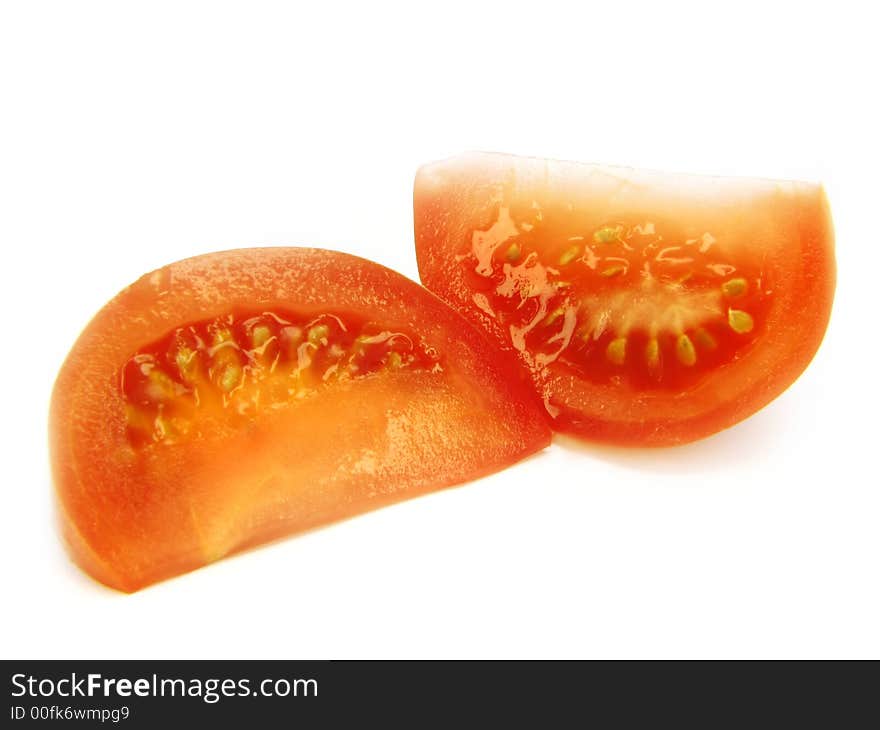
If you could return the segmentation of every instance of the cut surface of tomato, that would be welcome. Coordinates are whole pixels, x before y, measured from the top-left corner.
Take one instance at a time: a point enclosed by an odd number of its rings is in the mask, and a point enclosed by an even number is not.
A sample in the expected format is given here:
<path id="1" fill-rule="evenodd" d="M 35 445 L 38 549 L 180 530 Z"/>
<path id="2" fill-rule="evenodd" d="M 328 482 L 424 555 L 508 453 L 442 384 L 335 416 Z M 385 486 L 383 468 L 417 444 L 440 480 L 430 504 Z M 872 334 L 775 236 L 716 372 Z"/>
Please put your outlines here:
<path id="1" fill-rule="evenodd" d="M 424 166 L 417 175 L 414 194 L 415 232 L 419 271 L 424 284 L 489 333 L 501 348 L 515 354 L 531 378 L 554 428 L 588 439 L 627 445 L 661 446 L 688 442 L 710 435 L 749 416 L 787 388 L 806 367 L 821 342 L 829 317 L 835 283 L 833 236 L 827 203 L 821 187 L 809 183 L 679 175 L 494 154 L 475 153 Z"/>
<path id="2" fill-rule="evenodd" d="M 512 362 L 501 359 L 488 339 L 427 290 L 383 266 L 344 254 L 313 249 L 270 248 L 222 252 L 184 260 L 147 274 L 108 303 L 85 329 L 64 363 L 54 388 L 50 418 L 51 459 L 63 533 L 75 560 L 95 578 L 117 589 L 132 591 L 257 544 L 496 471 L 546 446 L 551 432 L 541 417 L 541 405 Z"/>

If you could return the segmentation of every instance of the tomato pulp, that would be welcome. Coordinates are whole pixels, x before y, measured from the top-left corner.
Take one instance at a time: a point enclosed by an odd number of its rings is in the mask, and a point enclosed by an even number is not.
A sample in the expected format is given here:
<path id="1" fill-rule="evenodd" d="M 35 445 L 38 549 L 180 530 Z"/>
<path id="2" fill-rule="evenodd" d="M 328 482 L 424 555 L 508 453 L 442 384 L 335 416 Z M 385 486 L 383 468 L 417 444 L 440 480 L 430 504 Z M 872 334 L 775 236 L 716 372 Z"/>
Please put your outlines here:
<path id="1" fill-rule="evenodd" d="M 788 387 L 806 367 L 821 342 L 829 317 L 835 283 L 833 235 L 827 202 L 821 187 L 809 183 L 676 175 L 493 154 L 472 154 L 424 166 L 417 175 L 414 194 L 415 234 L 420 275 L 424 284 L 490 334 L 502 349 L 514 353 L 529 374 L 554 428 L 588 439 L 627 445 L 661 446 L 684 443 L 710 435 L 751 415 Z"/>
<path id="2" fill-rule="evenodd" d="M 128 592 L 192 569 L 249 546 L 493 472 L 546 446 L 550 432 L 540 417 L 540 404 L 512 364 L 499 359 L 490 341 L 430 292 L 382 266 L 345 254 L 312 249 L 270 248 L 221 252 L 184 260 L 146 275 L 109 302 L 84 330 L 62 367 L 53 392 L 50 421 L 51 459 L 64 536 L 76 561 L 96 579 Z"/>

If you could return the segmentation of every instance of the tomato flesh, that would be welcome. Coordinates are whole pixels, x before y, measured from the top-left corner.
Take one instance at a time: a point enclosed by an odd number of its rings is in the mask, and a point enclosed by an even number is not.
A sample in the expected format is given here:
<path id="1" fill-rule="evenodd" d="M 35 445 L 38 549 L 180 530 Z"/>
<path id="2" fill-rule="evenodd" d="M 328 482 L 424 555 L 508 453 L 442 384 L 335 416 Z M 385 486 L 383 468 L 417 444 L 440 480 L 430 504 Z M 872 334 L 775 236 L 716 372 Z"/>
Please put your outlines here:
<path id="1" fill-rule="evenodd" d="M 74 345 L 55 383 L 50 418 L 51 460 L 64 537 L 76 562 L 94 577 L 112 587 L 129 592 L 198 567 L 242 549 L 496 471 L 544 447 L 550 439 L 539 402 L 510 363 L 499 357 L 489 340 L 428 291 L 384 267 L 345 254 L 311 249 L 278 248 L 232 251 L 186 259 L 149 274 L 119 294 L 99 312 Z"/>
<path id="2" fill-rule="evenodd" d="M 668 445 L 702 438 L 751 414 L 790 384 L 804 368 L 820 342 L 829 316 L 834 284 L 834 265 L 830 219 L 821 189 L 810 184 L 678 176 L 498 155 L 470 155 L 423 167 L 415 186 L 415 231 L 420 274 L 424 283 L 497 339 L 499 346 L 516 354 L 533 381 L 554 427 L 590 439 L 637 445 Z"/>

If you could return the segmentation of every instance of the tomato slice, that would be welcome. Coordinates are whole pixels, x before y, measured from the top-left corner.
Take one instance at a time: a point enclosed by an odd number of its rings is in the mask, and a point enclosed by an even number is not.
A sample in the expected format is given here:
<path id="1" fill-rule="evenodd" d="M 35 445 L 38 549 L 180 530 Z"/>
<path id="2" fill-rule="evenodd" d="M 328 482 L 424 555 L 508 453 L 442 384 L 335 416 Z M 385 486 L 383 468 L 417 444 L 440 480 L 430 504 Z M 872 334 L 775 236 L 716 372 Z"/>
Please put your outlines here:
<path id="1" fill-rule="evenodd" d="M 422 282 L 492 336 L 502 349 L 515 353 L 531 377 L 554 428 L 588 439 L 626 445 L 663 446 L 693 441 L 730 426 L 754 413 L 787 388 L 807 366 L 821 342 L 829 318 L 835 283 L 833 236 L 828 206 L 821 187 L 807 183 L 676 175 L 493 154 L 471 154 L 424 166 L 416 176 L 414 198 L 416 249 Z"/>
<path id="2" fill-rule="evenodd" d="M 84 330 L 62 367 L 53 392 L 50 425 L 52 467 L 64 533 L 75 560 L 96 579 L 126 592 L 192 569 L 246 547 L 496 471 L 546 446 L 550 437 L 538 401 L 513 364 L 500 359 L 488 339 L 427 290 L 382 266 L 344 254 L 313 249 L 267 248 L 216 253 L 181 261 L 146 275 L 109 302 Z"/>

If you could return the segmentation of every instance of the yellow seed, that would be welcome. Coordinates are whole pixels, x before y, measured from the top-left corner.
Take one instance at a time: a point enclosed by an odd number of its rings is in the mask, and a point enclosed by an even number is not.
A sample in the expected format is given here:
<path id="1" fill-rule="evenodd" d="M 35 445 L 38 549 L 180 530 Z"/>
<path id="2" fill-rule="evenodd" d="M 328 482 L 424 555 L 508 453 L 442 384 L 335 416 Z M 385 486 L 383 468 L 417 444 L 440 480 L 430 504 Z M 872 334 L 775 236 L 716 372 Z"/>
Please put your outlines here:
<path id="1" fill-rule="evenodd" d="M 754 326 L 754 322 L 752 316 L 743 310 L 728 309 L 728 321 L 731 328 L 738 334 L 744 334 L 750 332 Z"/>
<path id="2" fill-rule="evenodd" d="M 699 345 L 703 348 L 709 350 L 713 350 L 717 347 L 717 343 L 715 339 L 708 331 L 703 328 L 700 328 L 695 331 L 694 336 L 697 343 Z"/>
<path id="3" fill-rule="evenodd" d="M 543 326 L 549 326 L 556 322 L 559 318 L 559 317 L 563 315 L 564 311 L 563 307 L 559 307 L 552 312 L 546 316 L 542 323 Z"/>
<path id="4" fill-rule="evenodd" d="M 520 247 L 518 243 L 514 243 L 509 246 L 506 252 L 505 257 L 508 262 L 513 262 L 519 259 L 521 252 Z"/>
<path id="5" fill-rule="evenodd" d="M 263 325 L 259 325 L 253 328 L 252 334 L 252 339 L 253 347 L 258 348 L 265 344 L 272 336 L 271 329 L 267 326 Z"/>
<path id="6" fill-rule="evenodd" d="M 657 338 L 653 338 L 648 341 L 645 350 L 645 358 L 649 367 L 654 370 L 659 364 L 660 356 L 659 344 Z"/>
<path id="7" fill-rule="evenodd" d="M 393 351 L 388 354 L 387 360 L 387 364 L 389 368 L 396 369 L 402 367 L 403 363 L 401 355 L 397 352 Z"/>
<path id="8" fill-rule="evenodd" d="M 604 226 L 593 233 L 593 240 L 597 243 L 610 243 L 618 239 L 620 228 L 615 226 Z"/>
<path id="9" fill-rule="evenodd" d="M 606 356 L 610 362 L 616 365 L 623 365 L 625 361 L 627 340 L 625 337 L 620 337 L 611 341 L 606 348 Z"/>
<path id="10" fill-rule="evenodd" d="M 746 292 L 748 287 L 745 278 L 735 278 L 724 283 L 721 288 L 724 295 L 728 297 L 737 297 L 742 295 Z"/>
<path id="11" fill-rule="evenodd" d="M 302 328 L 294 326 L 286 326 L 281 329 L 280 340 L 282 350 L 286 357 L 292 360 L 296 360 L 298 356 L 298 348 L 303 339 L 303 332 Z"/>
<path id="12" fill-rule="evenodd" d="M 621 265 L 614 265 L 616 266 L 609 267 L 600 272 L 602 277 L 610 277 L 618 275 L 624 273 L 626 270 L 625 266 Z"/>
<path id="13" fill-rule="evenodd" d="M 232 334 L 230 330 L 226 328 L 220 328 L 215 331 L 213 337 L 213 341 L 214 347 L 221 344 L 232 340 Z"/>
<path id="14" fill-rule="evenodd" d="M 281 331 L 281 341 L 284 348 L 289 357 L 295 357 L 297 348 L 303 339 L 303 332 L 302 328 L 294 326 L 285 326 Z"/>
<path id="15" fill-rule="evenodd" d="M 189 378 L 192 374 L 196 362 L 195 355 L 195 351 L 184 345 L 179 348 L 175 356 L 175 362 L 181 374 L 185 378 Z"/>
<path id="16" fill-rule="evenodd" d="M 694 346 L 691 340 L 686 334 L 681 334 L 676 341 L 676 355 L 679 361 L 684 365 L 689 367 L 695 365 L 697 357 Z"/>
<path id="17" fill-rule="evenodd" d="M 224 367 L 218 380 L 218 386 L 225 392 L 229 392 L 235 388 L 239 383 L 242 375 L 242 367 L 236 362 L 231 362 Z"/>
<path id="18" fill-rule="evenodd" d="M 154 441 L 167 441 L 176 440 L 185 435 L 189 429 L 189 424 L 184 420 L 180 418 L 170 417 L 164 414 L 160 411 L 153 421 L 152 428 Z"/>
<path id="19" fill-rule="evenodd" d="M 317 325 L 310 328 L 308 335 L 308 339 L 310 343 L 317 346 L 327 339 L 329 332 L 329 327 L 326 325 Z"/>
<path id="20" fill-rule="evenodd" d="M 559 264 L 564 266 L 575 260 L 581 254 L 581 248 L 575 245 L 568 248 L 559 258 Z"/>
<path id="21" fill-rule="evenodd" d="M 149 384 L 147 388 L 147 393 L 151 399 L 161 401 L 171 399 L 175 394 L 176 389 L 174 381 L 164 372 L 156 368 L 152 368 L 148 375 Z"/>

